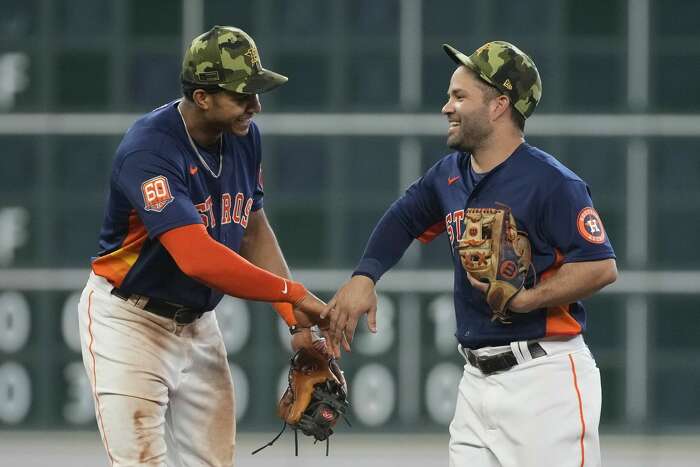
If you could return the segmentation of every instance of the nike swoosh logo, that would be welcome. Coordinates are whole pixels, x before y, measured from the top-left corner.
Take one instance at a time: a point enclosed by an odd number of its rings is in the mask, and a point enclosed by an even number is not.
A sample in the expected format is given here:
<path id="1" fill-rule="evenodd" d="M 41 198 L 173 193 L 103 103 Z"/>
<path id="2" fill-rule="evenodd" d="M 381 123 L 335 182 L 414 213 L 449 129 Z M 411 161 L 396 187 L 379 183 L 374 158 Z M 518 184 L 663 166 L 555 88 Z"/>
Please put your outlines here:
<path id="1" fill-rule="evenodd" d="M 284 282 L 284 287 L 282 291 L 283 294 L 287 294 L 288 288 L 287 282 L 285 280 Z"/>
<path id="2" fill-rule="evenodd" d="M 195 175 L 198 171 L 198 167 L 191 165 L 189 169 L 189 171 L 191 175 Z"/>
<path id="3" fill-rule="evenodd" d="M 449 177 L 448 180 L 448 185 L 452 185 L 453 184 L 462 177 L 460 176 L 455 176 L 453 177 Z"/>

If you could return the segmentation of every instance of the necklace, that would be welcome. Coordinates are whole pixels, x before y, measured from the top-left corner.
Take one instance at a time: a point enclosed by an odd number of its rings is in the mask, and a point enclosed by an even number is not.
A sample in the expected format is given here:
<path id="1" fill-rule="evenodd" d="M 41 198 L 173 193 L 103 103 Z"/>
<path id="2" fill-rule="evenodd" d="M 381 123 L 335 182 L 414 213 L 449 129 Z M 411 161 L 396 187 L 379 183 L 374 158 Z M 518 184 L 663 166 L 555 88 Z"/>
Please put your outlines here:
<path id="1" fill-rule="evenodd" d="M 184 128 L 189 141 L 191 146 L 195 152 L 200 162 L 214 178 L 219 178 L 221 174 L 223 165 L 223 135 L 220 136 L 219 141 L 219 165 L 218 172 L 214 173 L 198 150 L 195 143 L 192 138 L 187 128 L 187 126 L 182 113 L 180 109 L 178 103 L 177 109 L 183 123 Z"/>

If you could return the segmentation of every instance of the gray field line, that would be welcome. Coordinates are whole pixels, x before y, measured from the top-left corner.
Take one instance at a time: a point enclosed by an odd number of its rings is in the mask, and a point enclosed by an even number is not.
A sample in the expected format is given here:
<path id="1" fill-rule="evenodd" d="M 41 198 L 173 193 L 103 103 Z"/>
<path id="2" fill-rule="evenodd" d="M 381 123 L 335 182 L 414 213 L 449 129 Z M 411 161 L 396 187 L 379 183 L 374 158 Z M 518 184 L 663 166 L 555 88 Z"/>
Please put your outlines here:
<path id="1" fill-rule="evenodd" d="M 274 433 L 241 433 L 238 437 L 237 456 L 237 467 L 260 467 L 264 466 L 297 467 L 326 467 L 330 461 L 335 466 L 390 467 L 447 466 L 447 434 L 386 434 L 354 435 L 342 434 L 331 441 L 331 459 L 324 458 L 325 444 L 321 443 L 315 445 L 307 439 L 301 439 L 300 457 L 294 458 L 293 437 L 290 431 L 274 445 L 254 456 L 249 452 L 270 440 Z M 108 467 L 105 455 L 96 432 L 12 432 L 0 431 L 0 467 Z M 607 467 L 686 467 L 697 466 L 700 455 L 700 436 L 696 435 L 657 436 L 606 435 L 602 437 L 603 465 Z"/>

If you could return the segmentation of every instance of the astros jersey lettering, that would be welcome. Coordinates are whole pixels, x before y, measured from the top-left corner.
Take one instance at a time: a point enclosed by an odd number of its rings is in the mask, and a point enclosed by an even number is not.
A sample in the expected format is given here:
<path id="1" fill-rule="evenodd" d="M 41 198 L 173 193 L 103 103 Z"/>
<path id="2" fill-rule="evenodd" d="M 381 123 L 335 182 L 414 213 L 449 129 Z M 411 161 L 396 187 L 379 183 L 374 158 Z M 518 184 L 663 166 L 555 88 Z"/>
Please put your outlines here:
<path id="1" fill-rule="evenodd" d="M 511 209 L 516 221 L 518 230 L 526 234 L 531 244 L 534 267 L 526 283 L 527 289 L 544 280 L 564 263 L 601 260 L 616 257 L 601 221 L 593 206 L 588 186 L 575 174 L 550 155 L 524 142 L 501 164 L 481 178 L 470 171 L 470 158 L 466 153 L 455 152 L 442 158 L 407 190 L 390 208 L 410 234 L 426 244 L 446 231 L 451 250 L 454 269 L 454 298 L 457 326 L 456 338 L 463 346 L 469 348 L 506 345 L 513 341 L 531 340 L 553 336 L 574 336 L 585 331 L 586 317 L 582 302 L 537 310 L 523 314 L 512 313 L 512 324 L 493 322 L 484 295 L 470 286 L 455 246 L 463 234 L 465 210 L 498 209 L 505 205 Z"/>
<path id="2" fill-rule="evenodd" d="M 177 107 L 178 101 L 173 101 L 153 111 L 140 119 L 129 129 L 117 150 L 113 166 L 105 218 L 100 234 L 98 255 L 93 260 L 93 270 L 127 293 L 144 295 L 195 308 L 209 310 L 214 308 L 222 298 L 222 294 L 186 276 L 156 238 L 167 230 L 186 225 L 203 223 L 213 238 L 234 251 L 238 252 L 251 213 L 263 207 L 260 134 L 253 122 L 246 137 L 239 137 L 224 131 L 219 147 L 208 150 L 197 148 L 212 173 L 217 174 L 221 159 L 223 166 L 219 177 L 213 177 L 199 160 L 189 141 Z"/>

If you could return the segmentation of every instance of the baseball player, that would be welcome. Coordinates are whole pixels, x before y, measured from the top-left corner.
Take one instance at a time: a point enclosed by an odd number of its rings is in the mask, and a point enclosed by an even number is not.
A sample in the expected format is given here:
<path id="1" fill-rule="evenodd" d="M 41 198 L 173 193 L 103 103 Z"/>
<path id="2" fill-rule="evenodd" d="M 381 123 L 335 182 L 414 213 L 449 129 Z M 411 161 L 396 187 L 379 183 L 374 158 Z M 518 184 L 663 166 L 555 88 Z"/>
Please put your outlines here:
<path id="1" fill-rule="evenodd" d="M 331 317 L 331 333 L 335 339 L 344 334 L 351 340 L 359 317 L 367 312 L 370 331 L 376 332 L 376 281 L 397 262 L 414 238 L 427 243 L 446 231 L 454 270 L 454 299 L 459 353 L 467 360 L 459 386 L 454 417 L 450 425 L 449 464 L 455 467 L 600 466 L 598 430 L 601 404 L 600 372 L 582 337 L 586 327 L 586 315 L 581 300 L 616 280 L 617 273 L 614 253 L 585 182 L 550 155 L 524 141 L 524 122 L 533 112 L 541 96 L 540 74 L 530 57 L 508 42 L 495 41 L 485 44 L 469 56 L 446 44 L 442 48 L 458 65 L 451 78 L 443 113 L 448 118 L 447 145 L 456 151 L 444 157 L 406 190 L 377 223 L 352 278 L 336 294 L 323 313 L 335 310 Z"/>
<path id="2" fill-rule="evenodd" d="M 99 241 L 100 251 L 92 262 L 92 272 L 80 299 L 79 311 L 83 361 L 93 389 L 98 426 L 112 466 L 166 466 L 183 466 L 233 466 L 235 427 L 233 387 L 222 336 L 213 310 L 224 294 L 247 299 L 271 302 L 290 326 L 316 323 L 324 305 L 300 283 L 293 281 L 263 208 L 263 186 L 260 133 L 252 119 L 261 109 L 258 95 L 282 85 L 288 78 L 263 68 L 254 40 L 242 30 L 226 26 L 216 26 L 193 40 L 184 57 L 181 75 L 183 98 L 163 105 L 136 121 L 123 138 L 114 158 L 107 206 Z M 294 336 L 292 346 L 311 345 L 301 333 Z"/>

